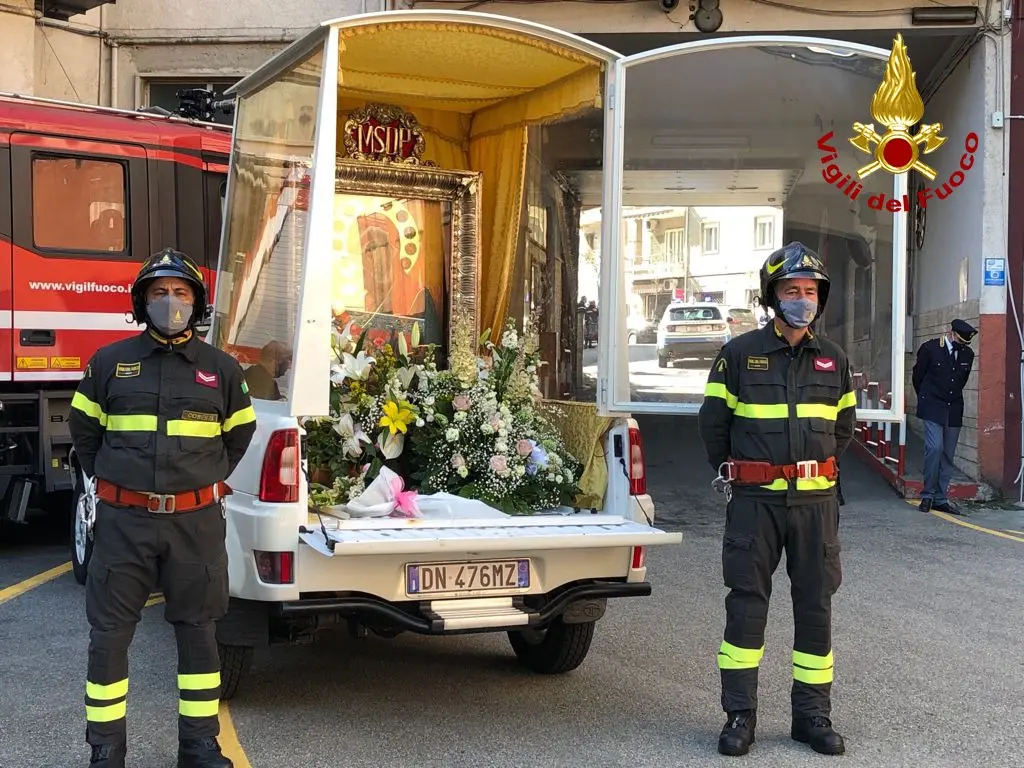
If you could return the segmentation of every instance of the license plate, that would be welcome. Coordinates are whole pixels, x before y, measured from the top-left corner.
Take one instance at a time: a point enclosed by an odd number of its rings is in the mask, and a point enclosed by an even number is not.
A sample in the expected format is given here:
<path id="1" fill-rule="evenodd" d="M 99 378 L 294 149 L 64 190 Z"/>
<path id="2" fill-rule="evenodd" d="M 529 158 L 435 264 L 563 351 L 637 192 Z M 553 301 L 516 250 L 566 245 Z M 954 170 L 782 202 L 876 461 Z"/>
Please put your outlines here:
<path id="1" fill-rule="evenodd" d="M 515 591 L 530 588 L 530 561 L 526 559 L 511 560 L 420 564 L 407 564 L 406 569 L 406 591 L 409 596 L 418 596 L 448 594 L 466 594 L 499 591 Z"/>

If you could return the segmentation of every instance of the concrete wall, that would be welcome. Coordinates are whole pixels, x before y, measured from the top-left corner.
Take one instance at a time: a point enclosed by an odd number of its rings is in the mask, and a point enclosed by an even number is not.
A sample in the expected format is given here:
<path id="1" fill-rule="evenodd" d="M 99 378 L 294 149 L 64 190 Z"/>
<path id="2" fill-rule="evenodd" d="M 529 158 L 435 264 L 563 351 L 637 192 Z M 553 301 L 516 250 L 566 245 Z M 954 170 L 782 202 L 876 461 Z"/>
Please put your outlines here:
<path id="1" fill-rule="evenodd" d="M 34 4 L 31 0 L 7 0 L 0 11 L 0 51 L 4 51 L 4 64 L 0 71 L 0 91 L 32 94 L 34 86 L 35 61 Z"/>

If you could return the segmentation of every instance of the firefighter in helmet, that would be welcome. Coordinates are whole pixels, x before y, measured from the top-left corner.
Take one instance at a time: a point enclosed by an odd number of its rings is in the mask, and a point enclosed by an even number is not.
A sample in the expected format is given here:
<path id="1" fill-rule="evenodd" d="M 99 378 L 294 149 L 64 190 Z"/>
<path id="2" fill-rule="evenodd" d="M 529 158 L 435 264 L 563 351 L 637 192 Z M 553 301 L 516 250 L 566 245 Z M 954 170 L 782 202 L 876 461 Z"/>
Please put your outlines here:
<path id="1" fill-rule="evenodd" d="M 244 455 L 255 431 L 255 415 L 241 369 L 234 359 L 200 339 L 194 327 L 206 316 L 208 295 L 201 271 L 189 257 L 169 248 L 152 256 L 140 269 L 131 290 L 134 319 L 147 327 L 139 334 L 100 348 L 89 362 L 71 405 L 70 428 L 78 461 L 87 480 L 86 493 L 97 501 L 92 531 L 94 543 L 86 585 L 86 612 L 91 627 L 86 688 L 87 741 L 92 747 L 91 767 L 124 768 L 126 747 L 126 701 L 129 688 L 127 654 L 141 611 L 156 586 L 166 597 L 165 619 L 174 626 L 178 649 L 178 768 L 231 768 L 217 743 L 220 678 L 215 622 L 226 613 L 228 598 L 224 497 L 230 491 L 224 483 Z"/>
<path id="2" fill-rule="evenodd" d="M 718 475 L 714 484 L 728 499 L 723 548 L 723 578 L 727 587 L 725 631 L 717 658 L 722 682 L 722 706 L 728 716 L 717 746 L 723 755 L 745 755 L 755 739 L 758 668 L 764 649 L 764 634 L 773 574 L 785 549 L 794 605 L 794 634 L 791 737 L 824 754 L 842 754 L 846 747 L 830 721 L 833 654 L 831 643 L 831 598 L 841 583 L 838 530 L 837 461 L 854 435 L 855 399 L 846 355 L 838 345 L 813 333 L 812 326 L 827 305 L 830 283 L 826 268 L 816 254 L 798 241 L 773 252 L 760 270 L 761 302 L 774 311 L 774 319 L 763 328 L 743 334 L 724 346 L 712 366 L 699 416 L 699 428 L 707 456 Z"/>

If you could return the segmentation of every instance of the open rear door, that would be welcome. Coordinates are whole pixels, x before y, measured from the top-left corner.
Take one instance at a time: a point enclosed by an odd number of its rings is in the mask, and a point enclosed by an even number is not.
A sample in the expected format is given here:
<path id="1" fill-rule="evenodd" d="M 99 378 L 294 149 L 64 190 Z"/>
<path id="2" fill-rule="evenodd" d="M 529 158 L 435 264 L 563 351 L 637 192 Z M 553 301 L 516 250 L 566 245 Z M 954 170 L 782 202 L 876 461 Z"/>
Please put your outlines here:
<path id="1" fill-rule="evenodd" d="M 903 418 L 906 284 L 906 173 L 892 174 L 871 162 L 880 135 L 854 128 L 872 122 L 872 98 L 885 73 L 888 50 L 831 40 L 777 35 L 703 40 L 637 54 L 617 62 L 610 76 L 605 124 L 605 168 L 601 263 L 598 403 L 603 413 L 695 414 L 700 408 L 708 372 L 720 347 L 730 339 L 768 321 L 758 302 L 760 266 L 774 249 L 797 239 L 820 253 L 831 275 L 830 300 L 814 330 L 840 344 L 850 357 L 859 398 L 858 418 L 865 421 L 899 421 Z M 655 341 L 631 338 L 628 319 L 641 316 L 658 327 Z"/>

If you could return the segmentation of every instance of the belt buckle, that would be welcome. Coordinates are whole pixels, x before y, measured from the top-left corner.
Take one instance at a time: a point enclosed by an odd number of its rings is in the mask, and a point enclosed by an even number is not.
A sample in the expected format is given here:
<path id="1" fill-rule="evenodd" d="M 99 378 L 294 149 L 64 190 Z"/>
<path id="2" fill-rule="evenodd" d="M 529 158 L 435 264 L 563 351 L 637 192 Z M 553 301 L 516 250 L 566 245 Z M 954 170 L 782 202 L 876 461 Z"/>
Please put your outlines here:
<path id="1" fill-rule="evenodd" d="M 797 474 L 797 478 L 802 479 L 813 479 L 819 477 L 819 462 L 815 459 L 796 462 Z"/>
<path id="2" fill-rule="evenodd" d="M 151 513 L 158 513 L 165 514 L 174 513 L 176 509 L 176 498 L 174 494 L 164 494 L 146 493 L 149 500 L 147 508 Z M 154 508 L 154 502 L 156 502 L 156 508 Z"/>

